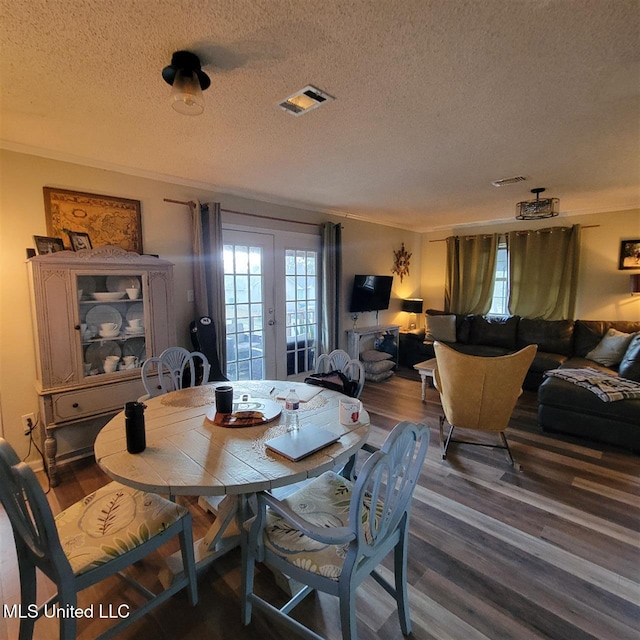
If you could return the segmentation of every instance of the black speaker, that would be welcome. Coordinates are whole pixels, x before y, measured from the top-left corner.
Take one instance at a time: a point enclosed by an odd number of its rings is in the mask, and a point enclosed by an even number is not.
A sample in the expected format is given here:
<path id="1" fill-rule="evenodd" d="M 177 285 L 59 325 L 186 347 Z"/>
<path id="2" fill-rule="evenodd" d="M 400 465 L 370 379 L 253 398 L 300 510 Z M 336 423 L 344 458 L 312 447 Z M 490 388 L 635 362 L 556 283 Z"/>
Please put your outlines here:
<path id="1" fill-rule="evenodd" d="M 214 321 L 208 316 L 204 316 L 190 323 L 191 338 L 194 349 L 203 353 L 207 358 L 210 364 L 210 370 L 209 381 L 226 381 L 228 379 L 222 372 L 217 352 L 217 339 L 215 325 Z"/>

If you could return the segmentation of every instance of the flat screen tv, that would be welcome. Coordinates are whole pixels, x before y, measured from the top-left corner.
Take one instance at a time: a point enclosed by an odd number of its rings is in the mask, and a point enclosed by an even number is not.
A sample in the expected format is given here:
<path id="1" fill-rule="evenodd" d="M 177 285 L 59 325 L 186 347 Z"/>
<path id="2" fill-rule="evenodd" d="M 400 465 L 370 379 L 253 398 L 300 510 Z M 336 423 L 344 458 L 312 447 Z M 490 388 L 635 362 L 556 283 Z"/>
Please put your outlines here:
<path id="1" fill-rule="evenodd" d="M 355 275 L 349 312 L 379 311 L 378 310 L 388 309 L 393 279 L 393 276 L 370 275 Z"/>

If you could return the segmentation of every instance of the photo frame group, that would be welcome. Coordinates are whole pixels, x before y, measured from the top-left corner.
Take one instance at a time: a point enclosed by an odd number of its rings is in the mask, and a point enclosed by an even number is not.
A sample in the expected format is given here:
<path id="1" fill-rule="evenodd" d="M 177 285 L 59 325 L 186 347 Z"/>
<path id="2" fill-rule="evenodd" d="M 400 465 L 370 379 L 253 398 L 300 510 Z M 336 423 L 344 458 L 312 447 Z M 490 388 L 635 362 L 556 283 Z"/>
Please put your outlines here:
<path id="1" fill-rule="evenodd" d="M 634 269 L 640 269 L 640 239 L 636 239 L 632 240 L 622 240 L 621 243 L 619 261 L 619 270 Z"/>
<path id="2" fill-rule="evenodd" d="M 66 230 L 71 246 L 71 248 L 75 251 L 86 249 L 92 249 L 92 243 L 89 234 L 84 232 L 78 232 Z"/>
<path id="3" fill-rule="evenodd" d="M 62 239 L 58 237 L 53 237 L 34 235 L 33 237 L 36 250 L 38 255 L 43 255 L 53 253 L 60 251 L 64 251 L 65 248 Z"/>
<path id="4" fill-rule="evenodd" d="M 116 197 L 45 187 L 43 189 L 47 229 L 48 235 L 62 237 L 67 233 L 68 239 L 63 242 L 66 248 L 75 250 L 110 245 L 118 246 L 126 250 L 142 254 L 141 210 L 140 201 Z"/>

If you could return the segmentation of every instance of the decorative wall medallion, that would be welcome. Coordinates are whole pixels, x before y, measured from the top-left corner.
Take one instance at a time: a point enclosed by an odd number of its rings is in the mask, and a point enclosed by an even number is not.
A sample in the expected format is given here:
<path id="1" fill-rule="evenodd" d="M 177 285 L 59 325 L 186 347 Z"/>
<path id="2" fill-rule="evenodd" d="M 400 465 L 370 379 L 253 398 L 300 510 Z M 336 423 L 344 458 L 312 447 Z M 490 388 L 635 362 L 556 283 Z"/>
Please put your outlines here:
<path id="1" fill-rule="evenodd" d="M 405 249 L 403 242 L 399 251 L 394 251 L 394 264 L 391 270 L 392 273 L 399 275 L 401 283 L 404 276 L 409 274 L 410 259 L 413 253 L 408 253 Z"/>

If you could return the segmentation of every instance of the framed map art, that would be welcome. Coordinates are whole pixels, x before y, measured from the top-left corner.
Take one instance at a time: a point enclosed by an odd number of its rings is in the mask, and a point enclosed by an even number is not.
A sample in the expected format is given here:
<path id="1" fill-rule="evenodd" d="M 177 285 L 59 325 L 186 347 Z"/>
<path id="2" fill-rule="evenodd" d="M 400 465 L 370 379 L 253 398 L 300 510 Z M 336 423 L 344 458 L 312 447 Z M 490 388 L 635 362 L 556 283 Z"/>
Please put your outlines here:
<path id="1" fill-rule="evenodd" d="M 69 232 L 90 237 L 93 247 L 111 245 L 142 254 L 141 212 L 140 201 L 110 196 L 93 194 L 45 187 L 43 188 L 46 217 L 47 232 L 50 236 L 64 238 L 65 248 L 73 249 L 68 238 Z"/>

